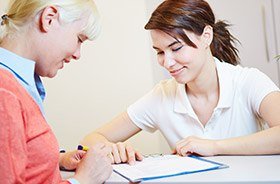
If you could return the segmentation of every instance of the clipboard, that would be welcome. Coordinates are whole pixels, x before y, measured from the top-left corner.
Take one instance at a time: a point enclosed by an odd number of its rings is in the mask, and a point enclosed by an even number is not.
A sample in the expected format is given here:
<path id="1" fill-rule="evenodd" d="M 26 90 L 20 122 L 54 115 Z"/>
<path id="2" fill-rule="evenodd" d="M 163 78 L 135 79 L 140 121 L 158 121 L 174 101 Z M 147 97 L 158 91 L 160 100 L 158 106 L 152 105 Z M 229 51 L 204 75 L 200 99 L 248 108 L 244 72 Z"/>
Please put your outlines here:
<path id="1" fill-rule="evenodd" d="M 219 169 L 228 168 L 229 166 L 225 164 L 216 162 L 209 160 L 205 159 L 205 158 L 192 155 L 186 157 L 182 157 L 177 155 L 162 155 L 160 156 L 152 156 L 145 158 L 141 162 L 137 161 L 135 165 L 123 164 L 117 164 L 113 165 L 114 172 L 120 175 L 125 178 L 131 182 L 138 182 L 156 179 L 175 176 L 209 171 Z"/>

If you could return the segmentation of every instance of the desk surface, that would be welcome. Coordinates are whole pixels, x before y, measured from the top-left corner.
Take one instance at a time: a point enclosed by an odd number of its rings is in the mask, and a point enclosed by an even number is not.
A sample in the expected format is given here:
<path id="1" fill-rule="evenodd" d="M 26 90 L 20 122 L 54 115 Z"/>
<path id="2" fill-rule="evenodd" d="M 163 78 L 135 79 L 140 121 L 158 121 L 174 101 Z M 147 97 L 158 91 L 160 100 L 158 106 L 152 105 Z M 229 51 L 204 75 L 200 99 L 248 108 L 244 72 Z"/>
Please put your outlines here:
<path id="1" fill-rule="evenodd" d="M 280 183 L 280 155 L 270 155 L 266 156 L 223 156 L 207 157 L 207 159 L 223 163 L 229 166 L 229 168 L 196 173 L 164 178 L 152 180 L 147 181 L 142 183 L 193 183 L 197 184 L 214 183 L 222 184 L 223 183 L 227 184 L 236 183 L 255 183 L 253 184 L 263 183 L 267 184 L 272 183 Z M 120 183 L 129 183 L 126 179 L 122 177 L 115 173 L 113 173 L 111 177 L 106 181 L 107 184 Z M 65 178 L 69 176 L 73 175 L 73 173 L 62 172 L 62 177 Z"/>

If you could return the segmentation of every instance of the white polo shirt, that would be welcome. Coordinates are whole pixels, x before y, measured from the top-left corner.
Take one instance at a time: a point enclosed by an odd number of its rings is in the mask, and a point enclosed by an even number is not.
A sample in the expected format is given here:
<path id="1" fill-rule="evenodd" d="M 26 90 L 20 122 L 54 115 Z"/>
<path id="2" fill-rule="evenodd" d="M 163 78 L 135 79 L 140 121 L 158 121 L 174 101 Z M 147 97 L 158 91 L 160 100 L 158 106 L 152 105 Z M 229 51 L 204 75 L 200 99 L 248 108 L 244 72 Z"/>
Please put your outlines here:
<path id="1" fill-rule="evenodd" d="M 279 91 L 279 88 L 264 74 L 258 70 L 253 68 L 244 68 L 240 66 L 235 66 L 224 62 L 220 62 L 216 57 L 215 60 L 218 76 L 220 89 L 220 97 L 217 106 L 208 122 L 204 127 L 200 122 L 191 105 L 185 90 L 185 85 L 177 83 L 174 79 L 165 80 L 156 85 L 153 90 L 127 108 L 127 112 L 132 121 L 141 129 L 151 132 L 158 130 L 163 134 L 172 149 L 174 148 L 177 141 L 192 135 L 202 138 L 213 139 L 222 139 L 241 136 L 251 134 L 261 130 L 257 119 L 260 105 L 265 96 L 274 91 Z"/>

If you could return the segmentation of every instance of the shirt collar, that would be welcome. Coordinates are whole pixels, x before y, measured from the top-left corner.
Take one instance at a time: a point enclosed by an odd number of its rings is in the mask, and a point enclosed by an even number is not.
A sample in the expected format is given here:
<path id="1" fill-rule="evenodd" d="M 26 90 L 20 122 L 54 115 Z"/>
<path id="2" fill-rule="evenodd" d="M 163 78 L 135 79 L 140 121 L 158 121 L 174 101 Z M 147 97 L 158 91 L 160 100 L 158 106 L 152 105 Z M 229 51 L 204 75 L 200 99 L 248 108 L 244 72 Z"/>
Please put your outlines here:
<path id="1" fill-rule="evenodd" d="M 227 108 L 231 107 L 233 101 L 234 93 L 234 88 L 232 71 L 232 67 L 234 67 L 232 64 L 226 63 L 214 57 L 216 65 L 216 68 L 218 76 L 220 92 L 219 101 L 217 107 L 218 108 Z"/>
<path id="2" fill-rule="evenodd" d="M 217 106 L 216 109 L 221 108 L 228 108 L 231 106 L 233 98 L 233 80 L 229 70 L 228 71 L 229 66 L 222 66 L 226 63 L 220 61 L 216 58 L 214 57 L 217 72 L 220 91 L 219 101 Z M 175 99 L 174 104 L 174 111 L 178 113 L 182 113 L 195 114 L 189 100 L 185 90 L 185 84 L 178 84 L 177 87 Z"/>
<path id="3" fill-rule="evenodd" d="M 14 73 L 21 80 L 25 83 L 33 86 L 35 85 L 34 78 L 34 76 L 35 62 L 31 60 L 26 59 L 15 54 L 5 49 L 0 47 L 0 57 L 1 55 L 0 61 L 3 65 Z"/>
<path id="4" fill-rule="evenodd" d="M 39 94 L 42 100 L 44 100 L 45 96 L 45 91 L 42 82 L 40 78 L 35 72 L 35 61 L 30 60 L 19 56 L 12 52 L 0 47 L 0 64 L 1 64 L 8 69 L 20 80 L 27 85 L 37 88 Z"/>

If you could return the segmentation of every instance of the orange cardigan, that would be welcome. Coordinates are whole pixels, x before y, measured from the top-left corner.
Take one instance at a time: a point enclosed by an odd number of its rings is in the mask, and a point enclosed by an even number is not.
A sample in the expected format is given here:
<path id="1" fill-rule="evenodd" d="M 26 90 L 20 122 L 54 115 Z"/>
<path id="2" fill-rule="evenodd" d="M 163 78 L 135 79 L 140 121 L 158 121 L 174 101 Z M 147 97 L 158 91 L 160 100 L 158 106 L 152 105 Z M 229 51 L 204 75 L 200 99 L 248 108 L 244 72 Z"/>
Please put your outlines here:
<path id="1" fill-rule="evenodd" d="M 61 178 L 59 168 L 59 150 L 57 141 L 50 127 L 44 118 L 37 104 L 28 93 L 14 77 L 11 73 L 4 69 L 0 69 L 0 169 L 0 179 L 1 183 L 27 183 L 39 184 L 43 183 L 47 184 L 68 183 L 67 181 L 61 181 Z"/>

